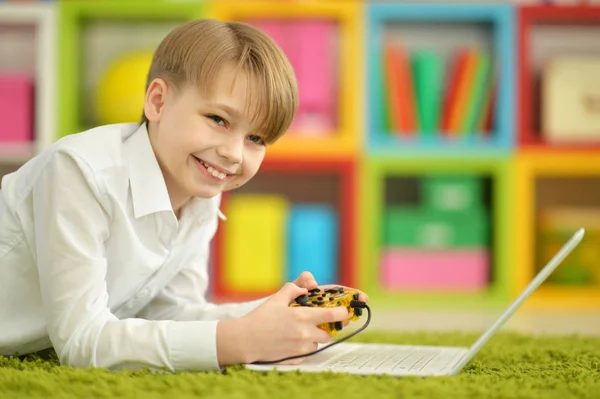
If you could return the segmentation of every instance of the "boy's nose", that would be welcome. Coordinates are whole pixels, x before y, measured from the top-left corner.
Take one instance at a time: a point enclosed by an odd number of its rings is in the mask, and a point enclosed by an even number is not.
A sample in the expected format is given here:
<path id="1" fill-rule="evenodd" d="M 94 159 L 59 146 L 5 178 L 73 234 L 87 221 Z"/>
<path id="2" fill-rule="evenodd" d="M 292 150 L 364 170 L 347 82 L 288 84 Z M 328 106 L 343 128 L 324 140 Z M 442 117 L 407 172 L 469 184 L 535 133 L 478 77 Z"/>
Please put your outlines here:
<path id="1" fill-rule="evenodd" d="M 230 162 L 234 164 L 241 164 L 243 157 L 244 139 L 232 138 L 230 140 L 226 140 L 218 147 L 217 151 L 218 155 L 226 159 Z"/>

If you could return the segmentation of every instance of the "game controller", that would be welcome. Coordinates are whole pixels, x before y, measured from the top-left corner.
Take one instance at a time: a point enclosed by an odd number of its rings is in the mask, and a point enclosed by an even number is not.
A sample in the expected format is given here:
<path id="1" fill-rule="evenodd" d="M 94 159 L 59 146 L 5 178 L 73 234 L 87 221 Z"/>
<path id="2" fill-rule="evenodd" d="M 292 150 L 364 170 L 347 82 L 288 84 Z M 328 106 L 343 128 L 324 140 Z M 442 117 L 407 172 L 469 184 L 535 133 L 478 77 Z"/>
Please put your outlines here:
<path id="1" fill-rule="evenodd" d="M 365 303 L 359 300 L 359 292 L 351 289 L 346 290 L 344 287 L 333 287 L 325 289 L 316 288 L 310 291 L 308 295 L 299 296 L 290 306 L 295 307 L 321 307 L 326 308 L 343 306 L 347 308 L 348 312 L 348 316 L 345 320 L 332 323 L 327 323 L 317 326 L 326 331 L 333 337 L 341 331 L 345 323 L 358 320 L 362 313 Z"/>

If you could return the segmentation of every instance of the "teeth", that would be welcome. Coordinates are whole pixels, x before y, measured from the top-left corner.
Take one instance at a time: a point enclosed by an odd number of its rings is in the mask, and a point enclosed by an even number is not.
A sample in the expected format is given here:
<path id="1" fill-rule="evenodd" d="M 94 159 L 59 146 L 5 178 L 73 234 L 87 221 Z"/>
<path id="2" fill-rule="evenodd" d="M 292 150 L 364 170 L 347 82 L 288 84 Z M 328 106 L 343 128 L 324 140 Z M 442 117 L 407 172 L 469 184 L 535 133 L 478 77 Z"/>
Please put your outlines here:
<path id="1" fill-rule="evenodd" d="M 208 172 L 213 176 L 218 178 L 222 180 L 227 176 L 225 173 L 220 172 L 212 167 L 203 162 L 202 161 L 202 165 L 207 168 Z"/>

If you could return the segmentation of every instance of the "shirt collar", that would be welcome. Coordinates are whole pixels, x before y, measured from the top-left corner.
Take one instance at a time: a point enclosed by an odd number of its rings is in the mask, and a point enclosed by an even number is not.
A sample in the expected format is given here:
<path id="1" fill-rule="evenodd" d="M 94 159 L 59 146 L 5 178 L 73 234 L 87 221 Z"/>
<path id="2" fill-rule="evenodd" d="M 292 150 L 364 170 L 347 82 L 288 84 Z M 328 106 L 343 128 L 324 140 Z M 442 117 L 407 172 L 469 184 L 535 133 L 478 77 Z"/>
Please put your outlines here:
<path id="1" fill-rule="evenodd" d="M 163 211 L 173 211 L 170 199 L 164 178 L 150 142 L 146 125 L 142 123 L 125 141 L 125 149 L 128 161 L 134 213 L 136 218 Z M 191 216 L 195 219 L 207 214 L 212 215 L 216 214 L 222 221 L 226 219 L 219 207 L 221 195 L 210 199 L 194 198 L 188 203 Z"/>
<path id="2" fill-rule="evenodd" d="M 131 136 L 126 139 L 125 146 L 129 166 L 130 182 L 134 212 L 136 218 L 142 217 L 152 213 L 163 211 L 172 211 L 172 207 L 162 172 L 151 145 L 145 123 L 141 123 Z"/>

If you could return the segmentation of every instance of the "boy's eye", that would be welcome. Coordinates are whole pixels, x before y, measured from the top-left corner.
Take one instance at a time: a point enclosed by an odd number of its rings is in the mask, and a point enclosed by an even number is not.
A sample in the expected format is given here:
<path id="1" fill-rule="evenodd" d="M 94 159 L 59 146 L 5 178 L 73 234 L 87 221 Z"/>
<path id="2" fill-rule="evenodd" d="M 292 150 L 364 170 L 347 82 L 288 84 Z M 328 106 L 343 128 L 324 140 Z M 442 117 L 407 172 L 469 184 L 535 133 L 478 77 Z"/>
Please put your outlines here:
<path id="1" fill-rule="evenodd" d="M 225 126 L 225 120 L 222 118 L 216 115 L 207 115 L 207 117 L 213 121 L 218 124 L 223 124 L 221 125 Z"/>
<path id="2" fill-rule="evenodd" d="M 257 144 L 264 145 L 265 145 L 264 141 L 260 136 L 256 135 L 249 135 L 248 138 L 251 141 Z"/>

